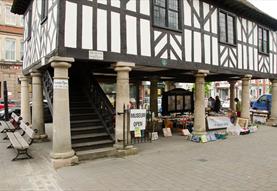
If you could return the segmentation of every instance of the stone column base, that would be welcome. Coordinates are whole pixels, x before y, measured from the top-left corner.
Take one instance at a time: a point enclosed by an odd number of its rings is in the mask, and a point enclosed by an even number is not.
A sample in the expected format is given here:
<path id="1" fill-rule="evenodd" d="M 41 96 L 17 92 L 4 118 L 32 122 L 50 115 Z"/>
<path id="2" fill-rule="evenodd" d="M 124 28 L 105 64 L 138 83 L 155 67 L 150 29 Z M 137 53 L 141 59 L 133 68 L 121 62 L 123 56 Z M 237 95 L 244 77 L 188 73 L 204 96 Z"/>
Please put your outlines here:
<path id="1" fill-rule="evenodd" d="M 207 135 L 207 132 L 205 131 L 201 131 L 197 132 L 199 131 L 194 131 L 193 130 L 192 135 L 196 136 Z"/>
<path id="2" fill-rule="evenodd" d="M 38 142 L 36 143 L 41 142 L 48 142 L 49 141 L 48 136 L 47 134 L 43 134 L 41 135 L 35 135 L 34 138 L 34 142 Z"/>
<path id="3" fill-rule="evenodd" d="M 275 118 L 270 118 L 266 123 L 267 126 L 273 126 L 277 125 L 277 119 Z"/>
<path id="4" fill-rule="evenodd" d="M 54 168 L 56 169 L 68 166 L 72 166 L 78 164 L 79 161 L 77 156 L 73 155 L 75 156 L 69 157 L 71 158 L 61 159 L 52 159 L 52 163 Z"/>

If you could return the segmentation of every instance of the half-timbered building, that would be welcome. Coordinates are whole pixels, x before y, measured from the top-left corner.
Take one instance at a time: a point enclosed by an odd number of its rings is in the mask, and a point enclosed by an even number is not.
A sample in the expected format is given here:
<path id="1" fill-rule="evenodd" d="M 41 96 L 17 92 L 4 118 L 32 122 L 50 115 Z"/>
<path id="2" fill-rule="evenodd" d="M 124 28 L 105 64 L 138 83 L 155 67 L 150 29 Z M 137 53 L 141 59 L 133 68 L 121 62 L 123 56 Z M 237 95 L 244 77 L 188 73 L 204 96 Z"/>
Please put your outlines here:
<path id="1" fill-rule="evenodd" d="M 274 122 L 277 118 L 277 20 L 262 12 L 245 0 L 58 0 L 14 0 L 12 12 L 19 14 L 23 14 L 25 19 L 23 75 L 21 79 L 22 91 L 24 95 L 28 75 L 32 75 L 33 91 L 33 114 L 32 121 L 33 127 L 38 128 L 38 138 L 45 138 L 42 108 L 42 86 L 53 115 L 53 149 L 52 158 L 57 160 L 74 158 L 74 150 L 99 147 L 115 143 L 119 144 L 122 139 L 122 131 L 123 119 L 121 113 L 124 105 L 129 103 L 129 81 L 151 80 L 152 90 L 155 90 L 157 81 L 195 82 L 194 126 L 195 134 L 205 134 L 204 81 L 231 81 L 231 90 L 237 80 L 242 80 L 242 117 L 249 118 L 249 79 L 272 79 L 273 93 L 271 118 Z M 98 79 L 115 80 L 117 84 L 116 96 L 116 109 L 112 107 L 98 83 Z M 28 97 L 23 95 L 22 102 L 23 118 L 30 118 L 28 108 Z M 151 91 L 151 110 L 157 112 L 157 92 Z M 115 130 L 112 126 L 112 117 L 116 113 L 116 121 Z M 235 97 L 231 92 L 231 101 Z"/>

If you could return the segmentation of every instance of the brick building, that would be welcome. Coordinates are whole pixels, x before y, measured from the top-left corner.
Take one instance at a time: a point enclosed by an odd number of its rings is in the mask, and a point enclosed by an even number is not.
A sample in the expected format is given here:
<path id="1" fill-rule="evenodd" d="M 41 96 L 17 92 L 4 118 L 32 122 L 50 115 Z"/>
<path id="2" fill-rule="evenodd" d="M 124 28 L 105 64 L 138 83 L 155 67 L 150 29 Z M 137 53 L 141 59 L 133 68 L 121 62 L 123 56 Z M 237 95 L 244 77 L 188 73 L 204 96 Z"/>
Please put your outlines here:
<path id="1" fill-rule="evenodd" d="M 14 14 L 10 12 L 11 7 L 12 3 L 12 0 L 1 0 L 0 3 L 0 91 L 0 98 L 3 98 L 3 81 L 7 81 L 9 99 L 13 99 L 18 100 L 20 95 L 19 92 L 20 90 L 17 79 L 21 72 L 22 63 L 23 55 L 23 26 L 24 24 L 23 17 Z"/>

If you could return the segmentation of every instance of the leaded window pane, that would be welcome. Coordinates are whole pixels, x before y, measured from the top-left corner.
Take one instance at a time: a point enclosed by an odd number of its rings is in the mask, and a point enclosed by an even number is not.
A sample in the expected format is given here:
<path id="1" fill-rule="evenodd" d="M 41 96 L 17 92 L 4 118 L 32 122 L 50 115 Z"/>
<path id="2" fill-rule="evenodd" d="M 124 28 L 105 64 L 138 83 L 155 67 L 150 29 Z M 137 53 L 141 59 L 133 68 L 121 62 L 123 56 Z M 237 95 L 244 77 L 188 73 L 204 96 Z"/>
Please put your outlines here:
<path id="1" fill-rule="evenodd" d="M 14 61 L 16 60 L 15 55 L 15 40 L 11 39 L 6 39 L 5 44 L 5 59 L 8 60 Z"/>
<path id="2" fill-rule="evenodd" d="M 170 9 L 178 11 L 178 0 L 169 0 L 168 3 L 168 5 L 169 9 Z"/>
<path id="3" fill-rule="evenodd" d="M 154 22 L 156 25 L 165 27 L 166 25 L 165 14 L 165 10 L 164 8 L 156 7 L 154 9 Z"/>
<path id="4" fill-rule="evenodd" d="M 234 44 L 235 40 L 234 42 L 234 17 L 230 16 L 227 17 L 228 27 L 228 43 Z"/>
<path id="5" fill-rule="evenodd" d="M 168 14 L 168 27 L 176 29 L 178 29 L 178 14 L 177 12 L 169 11 Z"/>
<path id="6" fill-rule="evenodd" d="M 166 0 L 154 0 L 154 4 L 162 7 L 166 7 Z"/>
<path id="7" fill-rule="evenodd" d="M 225 42 L 227 41 L 226 34 L 226 27 L 225 14 L 220 12 L 219 17 L 219 22 L 220 36 L 220 40 L 221 42 Z"/>

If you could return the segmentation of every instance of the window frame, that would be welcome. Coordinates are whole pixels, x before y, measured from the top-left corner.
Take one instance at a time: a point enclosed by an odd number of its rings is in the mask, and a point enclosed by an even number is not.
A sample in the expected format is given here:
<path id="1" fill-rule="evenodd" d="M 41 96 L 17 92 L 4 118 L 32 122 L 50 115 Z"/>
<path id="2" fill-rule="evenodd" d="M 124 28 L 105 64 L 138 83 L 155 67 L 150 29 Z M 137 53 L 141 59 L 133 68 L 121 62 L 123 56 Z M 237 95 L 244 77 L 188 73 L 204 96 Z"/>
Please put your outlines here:
<path id="1" fill-rule="evenodd" d="M 258 24 L 258 33 L 257 31 L 258 38 L 257 36 L 258 44 L 258 53 L 261 54 L 268 56 L 269 56 L 270 50 L 270 46 L 269 31 L 271 31 L 267 28 L 263 26 L 259 25 Z M 268 32 L 267 33 L 267 52 L 265 52 L 263 51 L 264 47 L 263 45 L 264 39 L 264 31 Z M 260 40 L 259 36 L 260 34 L 259 30 L 260 31 L 259 29 L 262 29 L 262 50 L 260 50 Z"/>
<path id="2" fill-rule="evenodd" d="M 12 26 L 16 26 L 17 22 L 16 15 L 10 12 L 11 8 L 11 6 L 9 5 L 5 5 L 5 24 L 8 25 Z M 13 16 L 14 22 L 11 22 L 11 19 Z"/>
<path id="3" fill-rule="evenodd" d="M 42 0 L 41 7 L 41 26 L 48 18 L 48 0 L 44 0 L 43 2 Z"/>
<path id="4" fill-rule="evenodd" d="M 155 6 L 159 7 L 161 7 L 162 6 L 156 5 L 155 5 L 154 0 L 151 0 L 152 8 L 151 10 L 152 14 L 152 23 L 153 27 L 169 30 L 182 33 L 182 16 L 183 10 L 181 2 L 182 2 L 181 0 L 177 0 L 178 2 L 178 11 L 170 9 L 167 2 L 171 0 L 165 0 L 165 7 L 162 7 L 163 8 L 165 9 L 165 25 L 167 26 L 161 26 L 156 24 L 154 20 L 154 10 Z M 174 11 L 178 13 L 178 29 L 172 28 L 168 26 L 168 12 L 170 11 Z"/>
<path id="5" fill-rule="evenodd" d="M 16 47 L 17 49 L 16 44 L 16 39 L 12 38 L 5 38 L 5 61 L 9 61 L 14 62 L 17 60 L 16 55 Z M 14 51 L 13 49 L 14 53 L 14 59 L 11 59 L 7 58 L 7 41 L 13 41 L 14 43 Z M 9 50 L 10 52 L 12 51 L 10 50 Z"/>
<path id="6" fill-rule="evenodd" d="M 237 47 L 237 16 L 233 13 L 229 12 L 225 10 L 219 9 L 218 14 L 218 19 L 217 17 L 218 23 L 218 41 L 219 43 L 228 45 L 232 46 Z M 220 13 L 226 14 L 225 15 L 225 24 L 226 38 L 226 42 L 221 41 L 220 28 Z M 233 33 L 234 43 L 230 43 L 229 41 L 228 32 L 228 16 L 234 17 L 233 18 Z"/>

